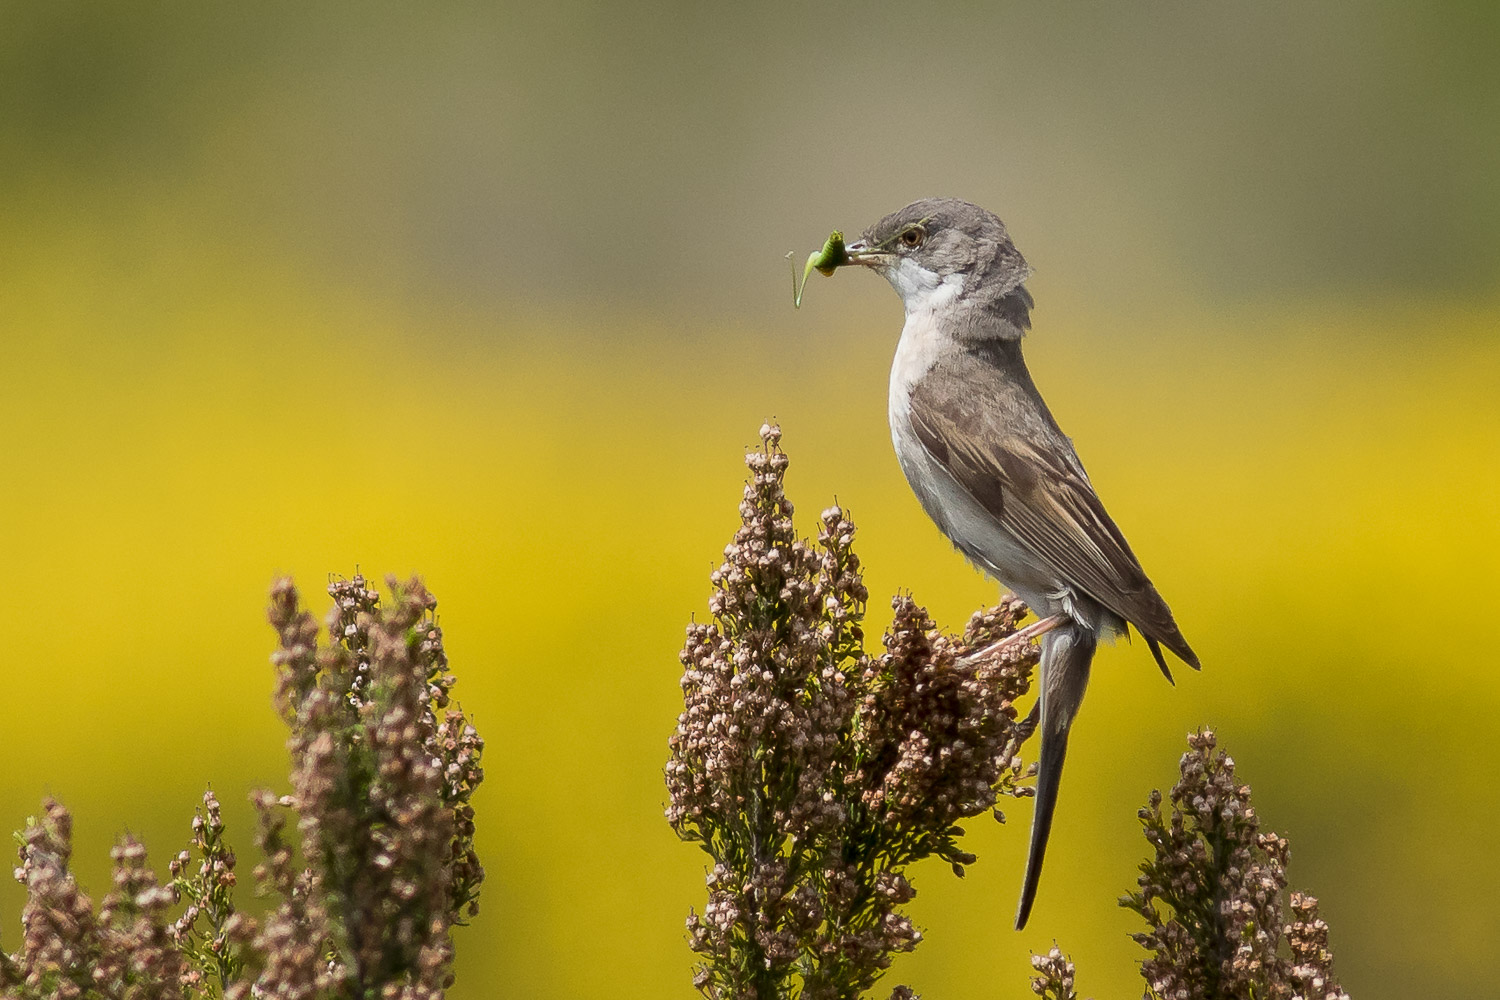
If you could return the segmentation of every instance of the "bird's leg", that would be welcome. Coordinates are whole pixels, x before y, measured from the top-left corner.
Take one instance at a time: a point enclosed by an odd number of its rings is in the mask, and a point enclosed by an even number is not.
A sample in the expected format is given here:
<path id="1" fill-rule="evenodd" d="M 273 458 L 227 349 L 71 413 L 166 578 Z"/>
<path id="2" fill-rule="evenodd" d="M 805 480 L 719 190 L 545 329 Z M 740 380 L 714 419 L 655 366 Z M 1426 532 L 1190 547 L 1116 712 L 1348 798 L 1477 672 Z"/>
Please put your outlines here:
<path id="1" fill-rule="evenodd" d="M 967 659 L 977 659 L 994 655 L 1038 637 L 1066 623 L 1067 615 L 1057 614 L 1039 620 L 1013 633 L 970 655 Z"/>

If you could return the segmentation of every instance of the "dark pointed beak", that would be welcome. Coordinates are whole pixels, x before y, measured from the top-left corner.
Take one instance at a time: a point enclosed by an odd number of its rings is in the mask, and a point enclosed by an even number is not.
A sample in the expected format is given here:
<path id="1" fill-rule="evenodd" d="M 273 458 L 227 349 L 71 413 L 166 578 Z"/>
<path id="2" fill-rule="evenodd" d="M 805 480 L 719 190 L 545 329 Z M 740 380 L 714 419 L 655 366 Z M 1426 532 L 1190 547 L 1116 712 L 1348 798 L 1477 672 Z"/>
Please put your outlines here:
<path id="1" fill-rule="evenodd" d="M 846 245 L 847 264 L 871 267 L 877 266 L 882 263 L 888 258 L 889 254 L 883 251 L 871 248 L 867 243 L 861 240 Z"/>

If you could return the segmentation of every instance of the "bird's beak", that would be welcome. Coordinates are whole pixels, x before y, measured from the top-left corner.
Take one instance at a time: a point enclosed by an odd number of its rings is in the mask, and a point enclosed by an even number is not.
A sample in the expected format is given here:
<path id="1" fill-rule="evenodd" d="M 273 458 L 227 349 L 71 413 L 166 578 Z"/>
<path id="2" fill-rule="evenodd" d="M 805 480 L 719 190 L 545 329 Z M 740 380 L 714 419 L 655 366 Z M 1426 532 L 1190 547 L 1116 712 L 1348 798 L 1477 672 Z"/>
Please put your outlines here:
<path id="1" fill-rule="evenodd" d="M 847 264 L 871 267 L 876 267 L 883 263 L 890 256 L 886 252 L 872 248 L 862 240 L 846 245 L 846 252 Z"/>

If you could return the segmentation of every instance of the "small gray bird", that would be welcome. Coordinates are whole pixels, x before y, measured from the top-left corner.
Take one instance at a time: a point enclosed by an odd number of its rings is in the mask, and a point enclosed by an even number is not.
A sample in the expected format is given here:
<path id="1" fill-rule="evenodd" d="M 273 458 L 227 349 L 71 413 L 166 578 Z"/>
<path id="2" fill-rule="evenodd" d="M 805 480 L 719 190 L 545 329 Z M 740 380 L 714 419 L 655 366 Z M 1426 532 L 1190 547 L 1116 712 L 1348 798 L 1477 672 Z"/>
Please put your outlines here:
<path id="1" fill-rule="evenodd" d="M 1024 928 L 1032 908 L 1055 808 L 1071 725 L 1081 704 L 1098 640 L 1127 634 L 1127 623 L 1137 629 L 1170 682 L 1162 645 L 1196 669 L 1200 663 L 1121 533 L 1098 498 L 1069 438 L 1063 434 L 1034 385 L 1020 351 L 1034 302 L 1023 284 L 1032 272 L 997 216 L 958 199 L 926 199 L 884 217 L 847 248 L 847 263 L 867 266 L 881 273 L 902 297 L 906 318 L 894 359 L 889 390 L 889 422 L 899 463 L 925 511 L 962 554 L 1014 591 L 1043 619 L 1033 630 L 1043 632 L 1039 709 L 1041 744 L 1030 849 L 1015 927 Z"/>

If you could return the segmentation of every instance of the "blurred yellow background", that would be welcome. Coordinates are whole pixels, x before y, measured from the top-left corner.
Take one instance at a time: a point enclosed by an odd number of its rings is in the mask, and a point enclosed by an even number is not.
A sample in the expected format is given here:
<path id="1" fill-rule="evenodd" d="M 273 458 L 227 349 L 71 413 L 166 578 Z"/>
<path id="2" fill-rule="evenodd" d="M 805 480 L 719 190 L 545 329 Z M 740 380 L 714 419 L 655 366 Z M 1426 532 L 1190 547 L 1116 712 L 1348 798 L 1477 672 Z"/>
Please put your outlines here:
<path id="1" fill-rule="evenodd" d="M 629 5 L 568 3 L 306 10 L 300 5 L 18 3 L 0 7 L 0 560 L 7 577 L 0 827 L 18 828 L 48 793 L 75 811 L 78 873 L 102 895 L 113 835 L 132 829 L 164 868 L 206 782 L 219 792 L 249 881 L 250 787 L 284 787 L 283 732 L 271 709 L 264 594 L 274 574 L 292 572 L 321 614 L 328 573 L 422 572 L 438 598 L 463 702 L 489 742 L 478 833 L 489 876 L 478 921 L 459 933 L 458 999 L 691 996 L 682 918 L 703 900 L 702 855 L 666 827 L 661 767 L 679 703 L 677 649 L 736 520 L 743 452 L 764 418 L 781 420 L 804 530 L 835 495 L 855 514 L 877 624 L 904 587 L 955 629 L 996 591 L 948 548 L 909 495 L 887 443 L 884 382 L 902 317 L 895 294 L 869 273 L 814 280 L 801 312 L 791 311 L 785 260 L 921 196 L 953 193 L 997 210 L 1037 271 L 1029 359 L 1037 381 L 1206 666 L 1166 686 L 1141 645 L 1104 651 L 1076 735 L 1042 894 L 1027 932 L 1010 930 L 1029 807 L 1008 827 L 973 823 L 978 864 L 961 883 L 938 864 L 916 871 L 915 917 L 928 937 L 890 976 L 934 998 L 1024 996 L 1028 953 L 1058 943 L 1078 960 L 1083 993 L 1137 996 L 1135 921 L 1116 906 L 1146 848 L 1134 813 L 1150 788 L 1170 785 L 1189 728 L 1214 725 L 1254 788 L 1261 816 L 1293 843 L 1292 883 L 1321 896 L 1345 986 L 1360 999 L 1482 995 L 1500 976 L 1497 627 L 1500 611 L 1500 15 L 1490 3 L 1057 6 Z M 20 887 L 0 884 L 0 947 L 18 946 Z"/>

